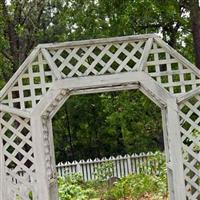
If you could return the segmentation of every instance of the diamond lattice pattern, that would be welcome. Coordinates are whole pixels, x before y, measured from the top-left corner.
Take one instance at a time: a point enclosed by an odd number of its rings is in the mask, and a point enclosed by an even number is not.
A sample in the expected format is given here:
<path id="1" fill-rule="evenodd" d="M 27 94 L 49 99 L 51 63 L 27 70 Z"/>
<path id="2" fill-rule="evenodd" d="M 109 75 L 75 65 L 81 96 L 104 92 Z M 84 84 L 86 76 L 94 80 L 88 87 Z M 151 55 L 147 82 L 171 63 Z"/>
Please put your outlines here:
<path id="1" fill-rule="evenodd" d="M 200 199 L 200 141 L 200 107 L 200 95 L 196 95 L 187 101 L 183 102 L 180 106 L 181 129 L 182 142 L 183 147 L 184 167 L 184 172 L 186 177 L 185 181 L 186 185 L 186 190 L 188 199 L 193 199 L 191 200 Z"/>
<path id="2" fill-rule="evenodd" d="M 23 110 L 28 110 L 33 109 L 41 99 L 53 85 L 56 79 L 53 72 L 60 73 L 62 78 L 97 75 L 134 71 L 143 69 L 154 79 L 171 93 L 177 95 L 182 95 L 200 86 L 200 75 L 192 70 L 192 66 L 187 66 L 178 58 L 174 56 L 165 49 L 165 46 L 160 46 L 157 42 L 158 40 L 154 39 L 150 52 L 146 51 L 147 43 L 145 39 L 134 41 L 127 41 L 85 45 L 78 45 L 67 47 L 45 47 L 49 56 L 49 60 L 47 61 L 40 50 L 34 61 L 26 67 L 26 69 L 19 76 L 12 87 L 7 92 L 0 102 L 9 106 Z M 8 199 L 14 200 L 17 198 L 24 200 L 30 199 L 29 195 L 34 195 L 35 191 L 34 187 L 35 177 L 34 156 L 31 131 L 30 130 L 30 120 L 19 116 L 2 112 L 0 116 L 1 130 L 1 136 L 3 143 L 3 152 L 5 164 L 5 169 Z M 192 98 L 182 103 L 179 108 L 181 123 L 181 134 L 183 145 L 184 166 L 186 190 L 188 199 L 195 200 L 200 198 L 200 147 L 199 143 L 200 139 L 200 95 L 197 95 Z M 50 168 L 49 149 L 48 141 L 46 147 L 47 151 L 47 168 Z M 147 62 L 144 62 L 144 66 L 140 66 L 143 60 L 147 55 Z M 52 174 L 50 170 L 49 176 Z"/>
<path id="3" fill-rule="evenodd" d="M 131 71 L 137 68 L 140 59 L 143 52 L 145 41 L 140 41 L 136 42 L 130 42 L 116 43 L 101 45 L 93 45 L 80 47 L 66 48 L 54 49 L 49 50 L 53 60 L 61 73 L 63 77 L 71 77 L 93 75 L 108 74 Z"/>
<path id="4" fill-rule="evenodd" d="M 150 51 L 146 65 L 145 71 L 150 74 L 150 76 L 156 80 L 158 82 L 171 93 L 176 94 L 176 95 L 188 92 L 200 85 L 200 77 L 194 74 L 194 72 L 189 68 L 185 66 L 180 62 L 172 55 L 166 52 L 166 50 L 160 46 L 155 42 L 154 42 Z"/>
<path id="5" fill-rule="evenodd" d="M 20 75 L 15 84 L 7 93 L 6 97 L 3 99 L 2 103 L 3 103 L 10 106 L 11 107 L 22 109 L 30 109 L 34 107 L 38 103 L 41 98 L 41 96 L 45 94 L 52 85 L 53 81 L 54 82 L 55 78 L 49 66 L 45 60 L 44 59 L 41 53 L 39 53 L 39 54 L 33 63 L 28 66 L 27 67 L 25 71 L 22 75 Z"/>
<path id="6" fill-rule="evenodd" d="M 10 198 L 7 199 L 14 199 L 18 198 L 24 200 L 28 200 L 30 195 L 34 195 L 34 186 L 33 184 L 35 179 L 34 156 L 32 140 L 32 136 L 30 130 L 30 120 L 6 113 L 1 113 L 1 119 L 0 117 L 1 127 L 1 136 L 3 143 L 4 166 L 4 170 L 6 175 L 6 180 L 7 188 L 7 194 Z"/>

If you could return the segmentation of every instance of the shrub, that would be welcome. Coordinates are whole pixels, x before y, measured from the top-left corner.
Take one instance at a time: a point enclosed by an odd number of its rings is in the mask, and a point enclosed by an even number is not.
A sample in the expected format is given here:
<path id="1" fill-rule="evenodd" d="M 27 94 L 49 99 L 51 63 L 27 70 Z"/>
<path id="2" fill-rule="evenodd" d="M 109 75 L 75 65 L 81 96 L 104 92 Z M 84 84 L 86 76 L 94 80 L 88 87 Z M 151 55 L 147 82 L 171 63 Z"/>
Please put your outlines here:
<path id="1" fill-rule="evenodd" d="M 113 172 L 114 164 L 112 161 L 106 161 L 108 162 L 101 163 L 100 166 L 96 167 L 95 170 L 94 175 L 97 181 L 101 182 L 106 181 L 113 176 L 114 170 Z"/>
<path id="2" fill-rule="evenodd" d="M 120 181 L 117 182 L 114 187 L 107 191 L 105 195 L 104 196 L 105 199 L 113 200 L 117 200 L 122 198 L 124 199 L 129 198 L 134 199 L 138 199 L 147 195 L 147 194 L 151 196 L 151 200 L 152 199 L 156 200 L 163 199 L 167 196 L 167 182 L 166 165 L 164 153 L 156 152 L 154 156 L 152 156 L 148 162 L 149 162 L 149 167 L 143 171 L 144 168 L 141 169 L 141 173 L 139 174 L 131 174 L 126 177 L 121 178 Z M 155 163 L 159 164 L 155 166 Z"/>
<path id="3" fill-rule="evenodd" d="M 95 191 L 93 189 L 89 188 L 84 188 L 84 183 L 80 174 L 75 173 L 75 174 L 68 175 L 64 177 L 61 177 L 58 179 L 59 193 L 60 200 L 83 200 L 90 199 L 95 193 Z"/>
<path id="4" fill-rule="evenodd" d="M 95 174 L 96 180 L 85 182 L 80 174 L 74 174 L 66 176 L 63 178 L 59 178 L 58 182 L 59 186 L 59 190 L 60 200 L 87 200 L 91 199 L 95 197 L 102 200 L 115 200 L 130 199 L 132 200 L 141 199 L 162 200 L 167 199 L 167 185 L 166 164 L 164 154 L 156 151 L 155 156 L 152 156 L 148 162 L 149 163 L 148 168 L 142 167 L 140 170 L 140 174 L 130 174 L 126 177 L 122 178 L 111 187 L 108 184 L 107 180 L 113 176 L 113 162 L 108 162 L 102 163 L 99 167 L 95 169 Z M 158 165 L 154 166 L 156 162 Z M 143 165 L 146 166 L 146 164 Z"/>

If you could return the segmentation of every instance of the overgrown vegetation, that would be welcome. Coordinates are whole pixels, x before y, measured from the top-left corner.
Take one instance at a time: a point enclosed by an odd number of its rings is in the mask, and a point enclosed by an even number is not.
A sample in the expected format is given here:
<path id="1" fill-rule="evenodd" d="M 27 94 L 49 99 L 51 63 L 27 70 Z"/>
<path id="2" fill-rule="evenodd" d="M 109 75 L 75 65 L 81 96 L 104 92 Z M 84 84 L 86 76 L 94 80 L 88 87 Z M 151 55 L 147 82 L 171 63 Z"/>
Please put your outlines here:
<path id="1" fill-rule="evenodd" d="M 59 178 L 59 190 L 60 200 L 107 200 L 136 200 L 141 199 L 162 200 L 168 198 L 167 187 L 167 181 L 165 161 L 164 157 L 162 153 L 157 152 L 155 157 L 153 157 L 148 161 L 151 163 L 156 159 L 159 163 L 156 168 L 151 168 L 151 164 L 149 167 L 149 173 L 145 174 L 146 173 L 141 172 L 141 174 L 131 174 L 126 177 L 124 177 L 115 182 L 111 183 L 109 181 L 112 175 L 113 164 L 110 162 L 102 164 L 95 172 L 96 180 L 84 182 L 79 174 L 72 174 L 67 176 L 63 178 Z M 152 173 L 153 171 L 157 171 L 157 173 Z"/>
<path id="2" fill-rule="evenodd" d="M 65 41 L 87 39 L 149 33 L 159 33 L 167 43 L 182 53 L 185 57 L 194 62 L 195 58 L 193 50 L 198 54 L 197 50 L 199 46 L 199 10 L 198 1 L 176 0 L 142 0 L 43 0 L 31 0 L 33 1 L 15 0 L 10 1 L 0 0 L 0 87 L 1 89 L 10 78 L 30 52 L 38 43 L 51 42 L 60 42 Z M 149 100 L 137 92 L 133 93 L 124 92 L 118 95 L 114 94 L 79 97 L 75 97 L 62 107 L 56 118 L 54 120 L 55 146 L 57 162 L 108 156 L 113 155 L 120 154 L 144 152 L 162 149 L 161 126 L 161 120 L 160 113 Z M 193 37 L 196 42 L 193 44 Z"/>

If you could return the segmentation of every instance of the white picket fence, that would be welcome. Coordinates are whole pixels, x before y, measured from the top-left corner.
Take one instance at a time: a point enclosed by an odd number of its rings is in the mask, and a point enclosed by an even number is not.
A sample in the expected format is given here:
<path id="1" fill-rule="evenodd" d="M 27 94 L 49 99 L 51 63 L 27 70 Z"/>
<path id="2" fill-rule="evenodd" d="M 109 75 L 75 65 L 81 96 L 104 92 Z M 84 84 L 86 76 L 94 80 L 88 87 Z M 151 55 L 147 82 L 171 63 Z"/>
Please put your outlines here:
<path id="1" fill-rule="evenodd" d="M 96 169 L 103 163 L 110 161 L 112 161 L 113 165 L 113 176 L 116 177 L 120 178 L 126 176 L 130 173 L 133 173 L 138 174 L 142 171 L 146 173 L 153 173 L 148 171 L 150 170 L 148 169 L 152 169 L 152 165 L 154 166 L 158 165 L 158 162 L 151 163 L 148 159 L 156 154 L 150 152 L 148 153 L 144 153 L 136 154 L 121 156 L 106 158 L 99 159 L 97 158 L 93 160 L 89 159 L 85 161 L 83 160 L 82 160 L 78 162 L 76 161 L 63 163 L 59 163 L 57 166 L 57 171 L 59 176 L 64 176 L 65 174 L 80 173 L 85 181 L 92 180 L 96 179 L 95 178 L 95 173 L 94 175 L 95 169 Z"/>

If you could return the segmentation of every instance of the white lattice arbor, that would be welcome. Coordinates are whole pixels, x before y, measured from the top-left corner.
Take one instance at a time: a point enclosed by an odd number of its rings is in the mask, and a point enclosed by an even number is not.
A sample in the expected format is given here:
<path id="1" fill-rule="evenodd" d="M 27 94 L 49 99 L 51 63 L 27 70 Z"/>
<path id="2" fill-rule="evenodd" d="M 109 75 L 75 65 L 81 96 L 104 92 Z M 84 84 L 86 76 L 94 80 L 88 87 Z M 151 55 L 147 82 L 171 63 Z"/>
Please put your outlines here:
<path id="1" fill-rule="evenodd" d="M 57 191 L 55 162 L 51 119 L 67 99 L 72 95 L 101 92 L 122 90 L 139 89 L 161 108 L 163 121 L 163 128 L 167 165 L 170 200 L 195 200 L 200 199 L 200 90 L 200 73 L 194 66 L 164 42 L 155 34 L 83 41 L 38 45 L 2 90 L 0 94 L 0 200 L 16 200 L 16 198 L 24 200 L 58 200 Z"/>

